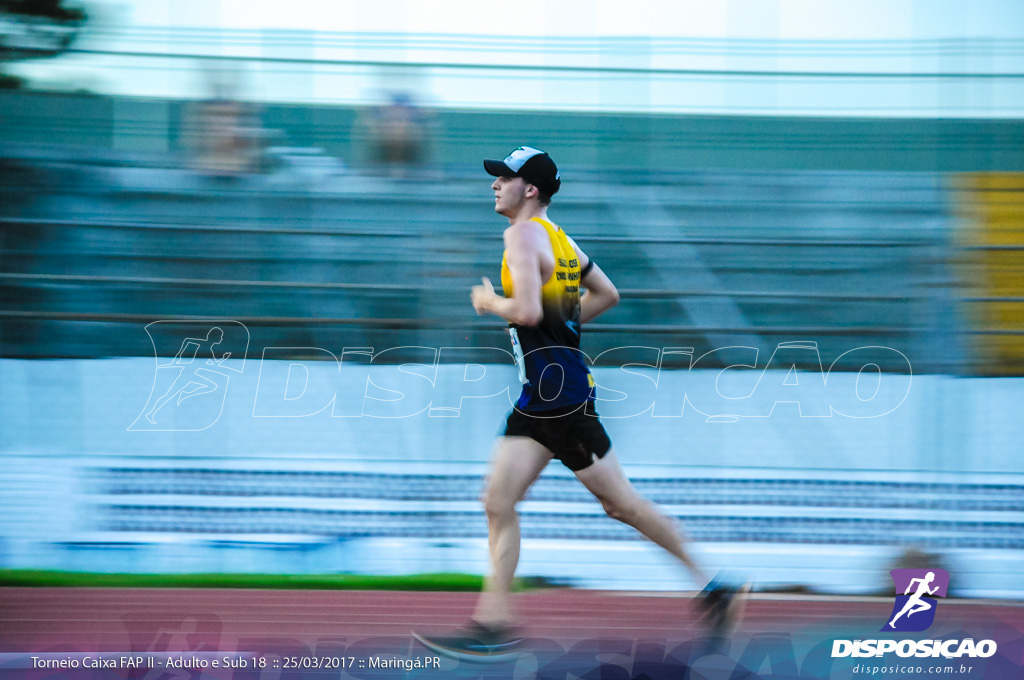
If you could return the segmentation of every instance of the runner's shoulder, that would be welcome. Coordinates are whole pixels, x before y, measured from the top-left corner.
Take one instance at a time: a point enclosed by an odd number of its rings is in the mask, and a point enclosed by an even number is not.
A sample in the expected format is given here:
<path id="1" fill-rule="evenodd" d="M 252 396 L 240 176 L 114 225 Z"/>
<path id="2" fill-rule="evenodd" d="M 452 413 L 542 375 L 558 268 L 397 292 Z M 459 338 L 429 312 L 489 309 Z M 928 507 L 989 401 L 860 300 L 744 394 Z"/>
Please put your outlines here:
<path id="1" fill-rule="evenodd" d="M 512 224 L 504 231 L 504 243 L 506 247 L 516 247 L 520 248 L 535 247 L 543 243 L 547 237 L 547 233 L 543 226 L 537 222 L 532 220 L 527 220 Z"/>

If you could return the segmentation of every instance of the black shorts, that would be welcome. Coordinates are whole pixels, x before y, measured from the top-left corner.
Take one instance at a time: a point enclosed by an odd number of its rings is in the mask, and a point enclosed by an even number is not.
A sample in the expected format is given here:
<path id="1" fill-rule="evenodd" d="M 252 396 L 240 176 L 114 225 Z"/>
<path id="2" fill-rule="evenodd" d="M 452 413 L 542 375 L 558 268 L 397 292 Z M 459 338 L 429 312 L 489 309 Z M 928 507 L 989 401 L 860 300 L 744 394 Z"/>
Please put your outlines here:
<path id="1" fill-rule="evenodd" d="M 537 412 L 524 412 L 514 408 L 508 416 L 504 435 L 529 437 L 549 449 L 556 459 L 575 472 L 585 469 L 597 459 L 603 458 L 611 447 L 611 442 L 598 417 L 592 400 L 584 404 Z"/>

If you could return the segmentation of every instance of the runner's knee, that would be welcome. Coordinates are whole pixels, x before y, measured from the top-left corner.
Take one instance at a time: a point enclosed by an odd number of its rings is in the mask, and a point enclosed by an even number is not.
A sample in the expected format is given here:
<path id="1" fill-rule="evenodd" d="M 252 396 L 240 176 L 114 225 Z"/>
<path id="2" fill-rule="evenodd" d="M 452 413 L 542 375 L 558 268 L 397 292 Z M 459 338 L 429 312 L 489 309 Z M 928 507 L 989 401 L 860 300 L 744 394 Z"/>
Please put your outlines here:
<path id="1" fill-rule="evenodd" d="M 516 510 L 516 503 L 515 499 L 508 498 L 506 495 L 496 490 L 492 487 L 488 487 L 484 492 L 481 499 L 485 512 L 489 518 L 500 518 L 515 514 Z"/>
<path id="2" fill-rule="evenodd" d="M 635 498 L 623 498 L 625 499 L 607 497 L 599 499 L 604 510 L 609 517 L 618 521 L 631 525 L 635 524 L 642 512 L 642 501 Z"/>

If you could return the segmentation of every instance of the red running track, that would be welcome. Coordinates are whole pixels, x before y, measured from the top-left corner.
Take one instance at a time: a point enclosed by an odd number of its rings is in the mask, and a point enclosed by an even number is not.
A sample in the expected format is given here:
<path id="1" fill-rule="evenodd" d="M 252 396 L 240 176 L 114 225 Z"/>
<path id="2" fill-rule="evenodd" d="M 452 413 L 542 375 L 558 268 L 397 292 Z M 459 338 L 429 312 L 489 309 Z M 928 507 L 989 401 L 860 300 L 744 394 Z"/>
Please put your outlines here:
<path id="1" fill-rule="evenodd" d="M 0 652 L 35 652 L 258 651 L 283 654 L 370 653 L 372 649 L 400 655 L 428 654 L 409 637 L 412 630 L 443 631 L 464 624 L 476 599 L 475 593 L 275 590 L 4 588 L 0 589 Z M 611 648 L 631 648 L 635 654 L 645 644 L 671 649 L 704 636 L 687 595 L 609 593 L 566 589 L 537 591 L 516 596 L 526 635 L 566 650 L 601 639 L 618 640 Z M 836 638 L 885 637 L 878 632 L 894 606 L 891 598 L 832 598 L 816 596 L 781 596 L 756 594 L 747 603 L 744 619 L 732 642 L 732 655 L 738 659 L 756 639 L 790 645 L 797 662 L 815 646 L 828 645 Z M 935 623 L 926 636 L 938 638 L 953 636 L 996 639 L 1011 662 L 1019 665 L 1024 659 L 1024 603 L 952 600 L 939 602 Z"/>

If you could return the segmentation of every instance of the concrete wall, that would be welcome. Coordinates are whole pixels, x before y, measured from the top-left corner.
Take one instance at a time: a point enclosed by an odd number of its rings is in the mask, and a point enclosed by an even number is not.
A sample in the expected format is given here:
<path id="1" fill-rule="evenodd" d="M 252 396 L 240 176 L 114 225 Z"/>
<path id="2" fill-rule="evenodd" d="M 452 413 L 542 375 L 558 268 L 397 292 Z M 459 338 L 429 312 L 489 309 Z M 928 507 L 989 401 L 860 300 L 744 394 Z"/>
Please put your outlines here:
<path id="1" fill-rule="evenodd" d="M 416 368 L 426 377 L 411 377 L 396 366 L 369 367 L 320 361 L 240 361 L 209 369 L 217 390 L 160 408 L 151 423 L 143 418 L 179 373 L 167 360 L 130 359 L 0 362 L 0 490 L 0 566 L 125 571 L 340 571 L 404 573 L 441 570 L 485 571 L 484 525 L 476 498 L 491 447 L 509 403 L 506 396 L 469 400 L 454 418 L 458 397 L 481 387 L 486 394 L 516 380 L 508 366 Z M 1024 464 L 1019 453 L 1024 427 L 1016 408 L 1024 396 L 1024 380 L 840 373 L 827 378 L 807 372 L 640 371 L 641 376 L 610 367 L 594 369 L 603 397 L 628 396 L 599 407 L 618 454 L 639 488 L 685 522 L 697 540 L 696 553 L 709 564 L 749 573 L 763 585 L 805 584 L 826 590 L 861 592 L 881 587 L 886 569 L 908 547 L 941 554 L 965 594 L 1019 595 L 1024 513 Z M 523 507 L 525 546 L 522 571 L 592 587 L 671 589 L 693 586 L 662 554 L 606 518 L 564 470 L 554 464 Z M 367 375 L 375 385 L 405 394 L 395 402 L 396 394 L 365 387 Z M 623 418 L 653 400 L 655 411 Z M 405 417 L 331 417 L 367 413 Z M 823 401 L 849 415 L 831 414 Z"/>

